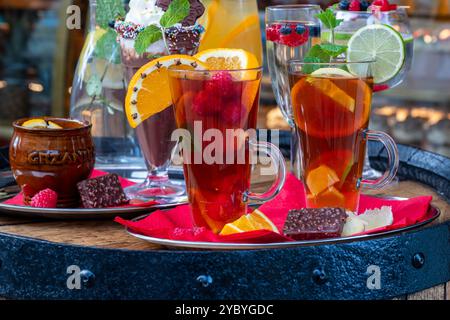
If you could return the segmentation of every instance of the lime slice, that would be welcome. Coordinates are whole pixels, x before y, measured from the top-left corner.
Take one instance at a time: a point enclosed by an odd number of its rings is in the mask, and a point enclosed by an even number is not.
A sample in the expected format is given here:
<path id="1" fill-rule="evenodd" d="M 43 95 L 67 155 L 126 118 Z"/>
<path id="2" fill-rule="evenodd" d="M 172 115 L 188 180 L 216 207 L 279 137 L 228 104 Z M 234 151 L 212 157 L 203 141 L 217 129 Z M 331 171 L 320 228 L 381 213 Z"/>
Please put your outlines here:
<path id="1" fill-rule="evenodd" d="M 368 61 L 375 60 L 372 67 L 374 83 L 378 84 L 386 82 L 395 77 L 397 73 L 401 70 L 405 60 L 405 45 L 401 34 L 391 27 L 386 25 L 378 24 L 366 26 L 358 30 L 350 39 L 348 43 L 347 58 L 348 62 Z M 348 69 L 353 74 L 365 77 L 367 69 L 363 68 L 357 64 L 349 64 Z"/>
<path id="2" fill-rule="evenodd" d="M 311 76 L 319 77 L 322 76 L 330 76 L 349 77 L 354 77 L 352 74 L 342 69 L 338 68 L 321 68 L 311 73 Z"/>

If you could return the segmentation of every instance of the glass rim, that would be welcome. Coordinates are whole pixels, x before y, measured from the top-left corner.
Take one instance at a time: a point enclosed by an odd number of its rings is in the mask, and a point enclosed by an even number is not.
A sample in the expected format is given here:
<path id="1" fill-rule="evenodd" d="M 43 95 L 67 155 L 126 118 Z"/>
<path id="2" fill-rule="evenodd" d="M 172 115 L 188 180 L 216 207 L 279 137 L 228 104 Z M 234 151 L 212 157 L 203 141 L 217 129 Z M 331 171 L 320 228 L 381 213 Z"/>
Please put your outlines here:
<path id="1" fill-rule="evenodd" d="M 306 62 L 302 60 L 292 60 L 288 61 L 289 66 L 290 65 L 338 65 L 357 64 L 367 64 L 374 63 L 377 61 L 375 60 L 368 60 L 354 61 L 340 60 L 329 62 Z"/>
<path id="2" fill-rule="evenodd" d="M 214 69 L 216 70 L 206 69 L 203 70 L 199 69 L 194 70 L 184 69 L 179 69 L 175 68 L 167 69 L 170 74 L 170 72 L 181 73 L 203 73 L 224 72 L 236 73 L 240 72 L 257 71 L 261 71 L 263 70 L 263 66 L 259 66 L 259 67 L 250 68 L 244 69 L 246 68 L 238 69 L 233 69 L 229 70 L 223 69 Z"/>
<path id="3" fill-rule="evenodd" d="M 286 5 L 276 5 L 268 6 L 267 5 L 266 10 L 277 10 L 296 9 L 306 9 L 310 10 L 313 9 L 317 9 L 321 10 L 321 9 L 320 5 L 316 4 L 288 4 Z"/>

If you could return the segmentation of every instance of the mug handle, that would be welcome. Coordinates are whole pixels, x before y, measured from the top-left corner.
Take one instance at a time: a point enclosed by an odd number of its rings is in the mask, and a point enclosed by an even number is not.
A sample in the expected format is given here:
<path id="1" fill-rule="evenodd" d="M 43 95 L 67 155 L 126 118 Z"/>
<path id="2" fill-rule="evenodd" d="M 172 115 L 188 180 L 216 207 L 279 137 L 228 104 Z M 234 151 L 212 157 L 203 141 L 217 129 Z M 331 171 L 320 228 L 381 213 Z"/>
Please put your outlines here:
<path id="1" fill-rule="evenodd" d="M 243 197 L 244 202 L 246 202 L 250 199 L 251 200 L 266 201 L 273 199 L 280 191 L 284 185 L 286 176 L 286 169 L 285 162 L 283 156 L 281 152 L 274 144 L 267 142 L 262 141 L 256 142 L 249 141 L 250 148 L 256 149 L 254 155 L 261 153 L 265 154 L 270 158 L 277 169 L 277 175 L 275 180 L 271 186 L 266 192 L 260 193 L 255 193 L 248 190 L 244 192 Z"/>
<path id="2" fill-rule="evenodd" d="M 362 180 L 362 186 L 371 189 L 381 189 L 390 183 L 394 179 L 398 169 L 399 163 L 399 156 L 397 146 L 394 140 L 389 135 L 381 131 L 367 130 L 362 131 L 363 139 L 370 140 L 375 140 L 381 142 L 384 146 L 387 152 L 388 159 L 388 165 L 386 170 L 383 175 L 379 178 L 374 180 Z"/>

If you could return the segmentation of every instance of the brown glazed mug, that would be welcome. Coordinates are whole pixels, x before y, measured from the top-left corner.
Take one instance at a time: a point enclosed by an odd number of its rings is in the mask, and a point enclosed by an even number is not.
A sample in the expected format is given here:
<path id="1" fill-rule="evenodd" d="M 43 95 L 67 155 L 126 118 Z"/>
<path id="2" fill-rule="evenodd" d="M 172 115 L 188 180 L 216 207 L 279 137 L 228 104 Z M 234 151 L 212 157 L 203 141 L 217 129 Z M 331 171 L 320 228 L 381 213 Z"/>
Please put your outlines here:
<path id="1" fill-rule="evenodd" d="M 69 119 L 49 117 L 40 117 L 35 119 L 49 120 L 59 125 L 63 129 L 27 128 L 21 126 L 24 122 L 34 118 L 19 119 L 13 123 L 14 131 L 9 150 L 10 164 L 12 171 L 17 183 L 22 189 L 25 204 L 29 204 L 32 197 L 40 191 L 49 188 L 58 193 L 57 207 L 77 207 L 79 203 L 79 195 L 77 189 L 77 183 L 88 178 L 93 170 L 95 161 L 94 146 L 91 134 L 91 124 Z"/>

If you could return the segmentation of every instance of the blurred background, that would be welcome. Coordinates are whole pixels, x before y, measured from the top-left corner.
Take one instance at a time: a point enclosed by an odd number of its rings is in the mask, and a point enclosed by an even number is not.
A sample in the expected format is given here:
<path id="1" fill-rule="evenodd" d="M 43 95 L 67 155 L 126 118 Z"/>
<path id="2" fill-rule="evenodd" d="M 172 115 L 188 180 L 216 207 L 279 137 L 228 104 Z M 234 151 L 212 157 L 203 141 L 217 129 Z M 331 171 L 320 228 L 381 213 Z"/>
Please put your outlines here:
<path id="1" fill-rule="evenodd" d="M 12 132 L 11 122 L 19 117 L 43 115 L 68 116 L 69 110 L 71 86 L 77 61 L 85 39 L 88 0 L 0 0 L 0 146 L 7 145 Z M 373 129 L 386 131 L 394 137 L 397 142 L 413 145 L 450 157 L 450 0 L 397 0 L 392 3 L 409 6 L 408 12 L 414 32 L 414 57 L 412 68 L 404 82 L 396 88 L 378 93 L 374 97 L 371 125 Z M 262 102 L 259 118 L 259 127 L 289 129 L 276 105 L 270 84 L 270 80 L 266 72 L 263 83 Z M 73 3 L 81 8 L 81 29 L 68 30 L 65 26 L 67 16 L 66 9 Z M 302 1 L 275 0 L 271 1 L 259 1 L 261 27 L 264 28 L 264 6 L 275 4 L 308 3 L 318 3 L 325 7 L 337 1 Z"/>

